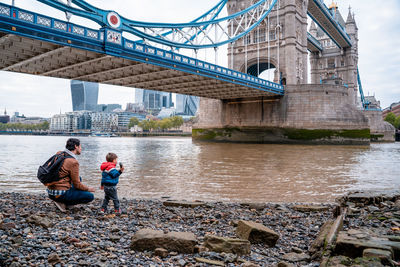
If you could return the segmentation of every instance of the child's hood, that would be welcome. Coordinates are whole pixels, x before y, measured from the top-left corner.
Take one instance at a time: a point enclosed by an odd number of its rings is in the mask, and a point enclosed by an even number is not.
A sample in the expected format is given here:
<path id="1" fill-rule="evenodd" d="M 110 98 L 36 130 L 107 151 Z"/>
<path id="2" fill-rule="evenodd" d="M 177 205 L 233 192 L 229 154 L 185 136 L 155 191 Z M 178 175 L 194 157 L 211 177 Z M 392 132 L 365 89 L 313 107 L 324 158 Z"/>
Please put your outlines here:
<path id="1" fill-rule="evenodd" d="M 111 170 L 111 169 L 116 167 L 116 164 L 112 162 L 103 162 L 100 167 L 101 171 L 106 171 L 104 170 L 108 171 Z"/>

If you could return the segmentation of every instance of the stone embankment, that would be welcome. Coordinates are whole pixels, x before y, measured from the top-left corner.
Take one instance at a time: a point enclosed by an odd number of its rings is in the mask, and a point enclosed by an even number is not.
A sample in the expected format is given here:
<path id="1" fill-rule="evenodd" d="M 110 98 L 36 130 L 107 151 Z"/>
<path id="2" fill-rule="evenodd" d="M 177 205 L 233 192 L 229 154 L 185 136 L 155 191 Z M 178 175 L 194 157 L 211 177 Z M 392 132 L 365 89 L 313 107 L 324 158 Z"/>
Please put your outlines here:
<path id="1" fill-rule="evenodd" d="M 336 219 L 327 221 L 322 227 L 319 235 L 310 248 L 310 252 L 314 254 L 313 258 L 321 258 L 321 267 L 365 266 L 377 267 L 384 266 L 400 266 L 400 191 L 391 191 L 379 192 L 375 191 L 373 192 L 355 192 L 348 195 L 337 200 L 339 204 L 337 211 L 338 213 Z"/>
<path id="2" fill-rule="evenodd" d="M 394 266 L 399 259 L 400 245 L 400 202 L 400 194 L 379 195 L 353 194 L 341 199 L 339 204 L 312 205 L 286 204 L 199 202 L 144 200 L 132 200 L 122 199 L 123 211 L 120 216 L 113 213 L 102 214 L 98 212 L 101 200 L 97 199 L 91 204 L 72 208 L 65 213 L 60 213 L 45 195 L 32 195 L 16 193 L 0 193 L 0 266 L 188 266 L 276 266 L 280 267 L 301 266 Z"/>

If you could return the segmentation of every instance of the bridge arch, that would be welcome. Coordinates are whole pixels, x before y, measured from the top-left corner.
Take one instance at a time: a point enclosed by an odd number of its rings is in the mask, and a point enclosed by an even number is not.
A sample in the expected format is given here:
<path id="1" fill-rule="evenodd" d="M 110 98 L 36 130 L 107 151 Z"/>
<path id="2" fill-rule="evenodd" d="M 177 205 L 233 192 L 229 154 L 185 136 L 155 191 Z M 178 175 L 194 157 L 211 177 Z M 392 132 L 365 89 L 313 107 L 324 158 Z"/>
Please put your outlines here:
<path id="1" fill-rule="evenodd" d="M 277 61 L 273 58 L 268 59 L 268 57 L 260 57 L 259 59 L 255 58 L 248 60 L 247 65 L 244 62 L 240 68 L 240 71 L 251 75 L 257 77 L 276 82 L 279 80 L 277 76 Z M 272 71 L 272 78 L 270 78 L 271 74 L 267 72 L 269 71 L 267 70 Z M 246 69 L 247 66 L 247 71 Z"/>

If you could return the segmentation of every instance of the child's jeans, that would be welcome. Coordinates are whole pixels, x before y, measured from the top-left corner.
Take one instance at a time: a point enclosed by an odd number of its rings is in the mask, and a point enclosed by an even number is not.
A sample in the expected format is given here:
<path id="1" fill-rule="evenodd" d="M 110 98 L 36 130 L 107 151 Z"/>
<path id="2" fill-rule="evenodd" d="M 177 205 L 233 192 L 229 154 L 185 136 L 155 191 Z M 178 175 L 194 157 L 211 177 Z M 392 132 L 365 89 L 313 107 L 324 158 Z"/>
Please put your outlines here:
<path id="1" fill-rule="evenodd" d="M 102 207 L 105 210 L 107 210 L 107 207 L 110 200 L 113 200 L 114 205 L 114 209 L 117 210 L 120 208 L 120 203 L 118 199 L 117 190 L 116 186 L 104 186 L 104 191 L 105 195 Z"/>

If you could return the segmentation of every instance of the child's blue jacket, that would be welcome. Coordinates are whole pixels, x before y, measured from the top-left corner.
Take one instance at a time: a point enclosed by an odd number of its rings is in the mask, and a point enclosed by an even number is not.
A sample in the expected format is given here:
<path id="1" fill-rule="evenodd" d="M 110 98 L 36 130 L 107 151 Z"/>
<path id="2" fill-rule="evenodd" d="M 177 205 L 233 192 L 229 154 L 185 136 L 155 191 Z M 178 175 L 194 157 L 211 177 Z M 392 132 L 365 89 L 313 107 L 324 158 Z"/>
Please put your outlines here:
<path id="1" fill-rule="evenodd" d="M 119 181 L 119 177 L 121 174 L 121 172 L 116 169 L 116 164 L 111 162 L 103 162 L 100 167 L 100 168 L 102 171 L 102 175 L 101 186 L 113 186 L 117 185 Z"/>

